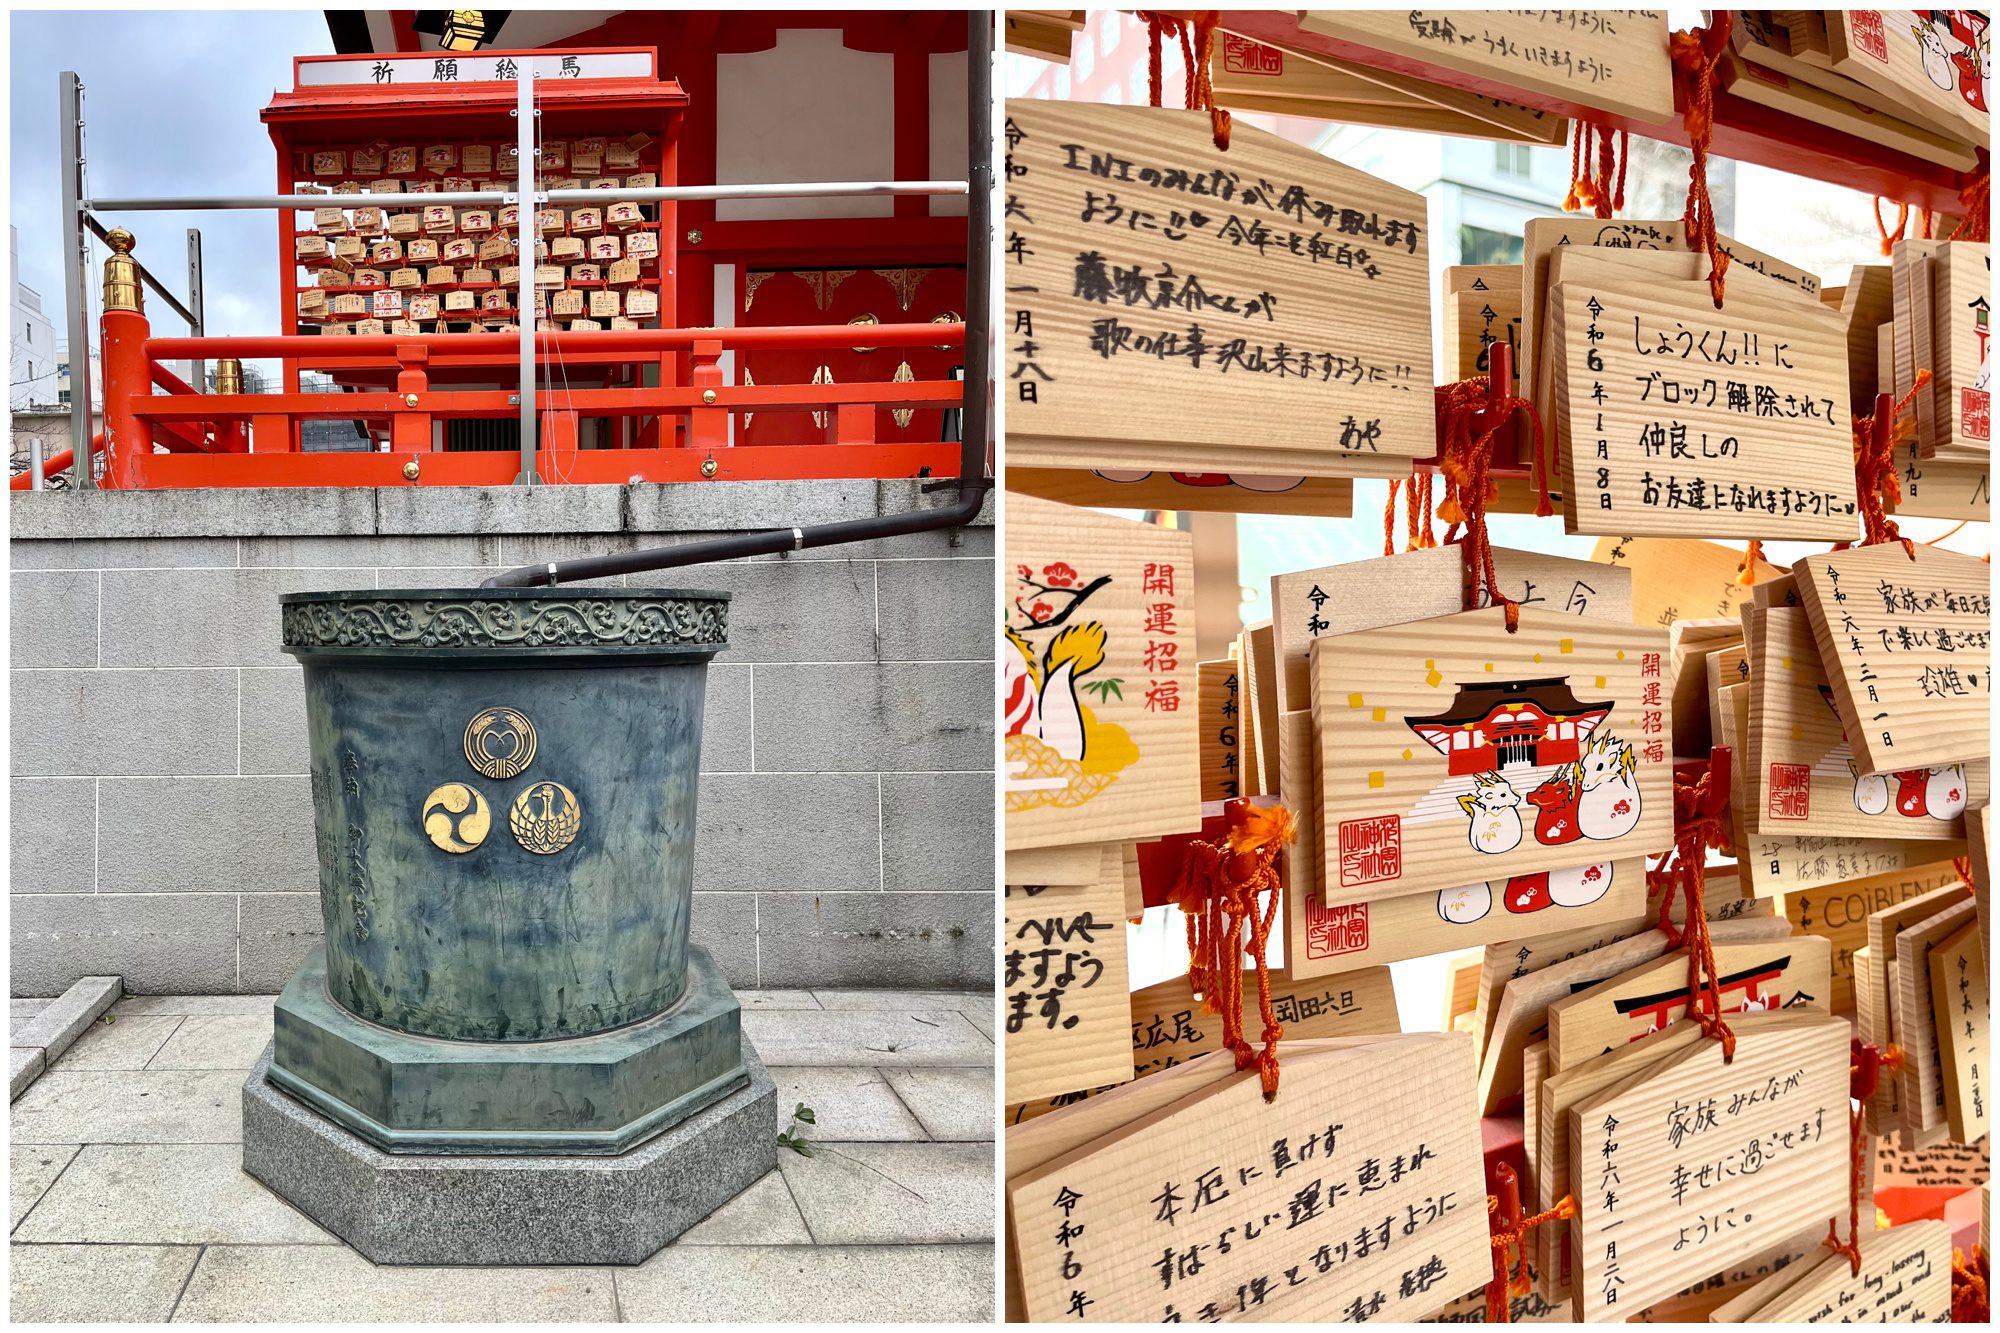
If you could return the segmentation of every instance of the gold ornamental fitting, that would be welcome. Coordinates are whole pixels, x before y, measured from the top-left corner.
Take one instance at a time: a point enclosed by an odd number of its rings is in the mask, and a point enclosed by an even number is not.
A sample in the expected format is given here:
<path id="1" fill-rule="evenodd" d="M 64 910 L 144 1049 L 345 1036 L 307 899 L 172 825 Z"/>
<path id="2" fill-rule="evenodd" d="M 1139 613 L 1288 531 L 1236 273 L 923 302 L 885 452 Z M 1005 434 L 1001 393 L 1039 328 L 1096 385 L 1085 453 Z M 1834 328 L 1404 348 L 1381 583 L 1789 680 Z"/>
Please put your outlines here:
<path id="1" fill-rule="evenodd" d="M 216 390 L 217 394 L 238 395 L 245 392 L 241 359 L 223 358 L 216 361 Z"/>
<path id="2" fill-rule="evenodd" d="M 105 262 L 103 273 L 103 308 L 107 311 L 123 311 L 143 313 L 143 301 L 137 263 L 129 254 L 135 244 L 135 238 L 127 229 L 117 228 L 107 234 L 105 240 L 114 252 Z"/>

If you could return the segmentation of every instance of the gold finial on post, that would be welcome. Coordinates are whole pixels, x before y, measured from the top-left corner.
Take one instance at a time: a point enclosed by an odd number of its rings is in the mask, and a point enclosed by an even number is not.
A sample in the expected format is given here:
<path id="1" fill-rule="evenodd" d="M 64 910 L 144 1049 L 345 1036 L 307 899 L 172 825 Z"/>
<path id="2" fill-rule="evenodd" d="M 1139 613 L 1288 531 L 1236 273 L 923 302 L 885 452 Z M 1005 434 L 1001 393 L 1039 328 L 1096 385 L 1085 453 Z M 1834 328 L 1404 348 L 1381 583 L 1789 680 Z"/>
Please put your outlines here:
<path id="1" fill-rule="evenodd" d="M 216 394 L 236 395 L 244 393 L 244 383 L 241 359 L 231 358 L 221 358 L 216 361 Z"/>
<path id="2" fill-rule="evenodd" d="M 105 311 L 124 311 L 143 313 L 143 300 L 137 263 L 129 254 L 135 244 L 135 237 L 125 228 L 115 228 L 104 238 L 114 253 L 105 260 L 103 275 L 103 307 Z"/>

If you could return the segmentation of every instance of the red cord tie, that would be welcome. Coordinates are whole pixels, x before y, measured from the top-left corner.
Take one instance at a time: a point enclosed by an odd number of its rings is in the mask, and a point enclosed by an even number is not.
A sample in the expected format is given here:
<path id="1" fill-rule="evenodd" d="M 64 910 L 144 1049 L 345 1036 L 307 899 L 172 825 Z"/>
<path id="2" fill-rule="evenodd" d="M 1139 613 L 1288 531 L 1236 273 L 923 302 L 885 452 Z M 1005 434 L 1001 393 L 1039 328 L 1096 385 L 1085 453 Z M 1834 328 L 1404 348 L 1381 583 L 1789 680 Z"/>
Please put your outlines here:
<path id="1" fill-rule="evenodd" d="M 1951 1322 L 1981 1324 L 1989 1323 L 1989 1289 L 1990 1277 L 1988 1256 L 1983 1247 L 1975 1245 L 1970 1258 L 1954 1247 L 1952 1273 Z"/>
<path id="2" fill-rule="evenodd" d="M 1693 154 L 1688 195 L 1683 220 L 1688 248 L 1708 254 L 1711 267 L 1708 279 L 1716 309 L 1723 306 L 1725 276 L 1731 258 L 1721 247 L 1707 179 L 1707 160 L 1714 127 L 1714 101 L 1719 82 L 1719 64 L 1726 49 L 1733 19 L 1730 11 L 1713 11 L 1710 25 L 1699 32 L 1674 32 L 1669 39 L 1674 77 L 1685 100 L 1683 119 Z"/>
<path id="3" fill-rule="evenodd" d="M 1903 495 L 1895 453 L 1914 435 L 1914 423 L 1903 418 L 1919 394 L 1934 378 L 1928 369 L 1918 369 L 1912 389 L 1891 407 L 1888 422 L 1879 428 L 1874 414 L 1852 420 L 1853 455 L 1863 524 L 1863 547 L 1898 541 L 1914 560 L 1914 541 L 1901 535 L 1897 523 L 1887 515 L 1886 506 L 1900 503 Z M 1852 542 L 1837 543 L 1835 550 L 1850 549 Z"/>
<path id="4" fill-rule="evenodd" d="M 1221 1017 L 1224 1046 L 1235 1053 L 1237 1069 L 1258 1068 L 1266 1102 L 1275 1099 L 1280 1078 L 1277 1045 L 1284 1032 L 1275 1015 L 1266 953 L 1283 891 L 1274 863 L 1279 852 L 1292 841 L 1297 826 L 1293 814 L 1283 806 L 1245 807 L 1221 846 L 1198 840 L 1191 843 L 1175 898 L 1187 919 L 1191 987 L 1202 995 L 1204 1011 Z M 1262 1051 L 1257 1051 L 1243 1035 L 1243 953 L 1253 958 L 1262 1024 Z M 1257 909 L 1257 897 L 1269 893 L 1261 915 Z"/>
<path id="5" fill-rule="evenodd" d="M 1494 1263 L 1494 1278 L 1487 1286 L 1487 1323 L 1510 1322 L 1509 1296 L 1526 1295 L 1530 1289 L 1531 1275 L 1525 1241 L 1530 1230 L 1552 1221 L 1565 1221 L 1576 1217 L 1578 1209 L 1573 1197 L 1567 1193 L 1554 1207 L 1544 1212 L 1523 1218 L 1514 1228 L 1508 1229 L 1498 1219 L 1500 1201 L 1498 1196 L 1488 1195 L 1489 1226 L 1493 1228 L 1490 1239 Z M 1518 1264 L 1509 1258 L 1510 1251 L 1518 1255 Z"/>
<path id="6" fill-rule="evenodd" d="M 1185 105 L 1189 110 L 1207 110 L 1211 116 L 1213 142 L 1219 150 L 1228 150 L 1232 118 L 1230 112 L 1215 105 L 1210 72 L 1216 31 L 1220 16 L 1218 11 L 1201 11 L 1188 18 L 1155 11 L 1137 11 L 1137 15 L 1149 29 L 1149 90 L 1150 106 L 1161 107 L 1163 90 L 1162 49 L 1165 38 L 1178 37 L 1187 73 Z"/>
<path id="7" fill-rule="evenodd" d="M 1508 633 L 1518 632 L 1520 606 L 1501 592 L 1486 522 L 1487 507 L 1498 495 L 1498 485 L 1489 475 L 1496 438 L 1518 412 L 1524 413 L 1533 431 L 1535 480 L 1538 490 L 1537 516 L 1553 514 L 1549 489 L 1544 435 L 1538 415 L 1529 399 L 1510 393 L 1491 400 L 1488 376 L 1442 385 L 1435 390 L 1439 446 L 1438 470 L 1445 482 L 1445 496 L 1436 509 L 1437 518 L 1449 525 L 1444 540 L 1448 544 L 1461 544 L 1475 581 L 1475 596 L 1482 583 L 1489 603 L 1503 607 Z M 1488 411 L 1487 424 L 1477 437 L 1472 434 L 1472 418 L 1481 411 Z"/>
<path id="8" fill-rule="evenodd" d="M 1984 243 L 1989 239 L 1990 215 L 1990 154 L 1981 149 L 1979 169 L 1960 193 L 1961 207 L 1961 221 L 1946 240 L 1963 240 Z"/>
<path id="9" fill-rule="evenodd" d="M 1649 890 L 1661 895 L 1656 927 L 1670 940 L 1670 948 L 1685 948 L 1688 959 L 1689 1016 L 1706 1036 L 1721 1042 L 1725 1063 L 1733 1061 L 1736 1037 L 1722 1016 L 1717 966 L 1705 911 L 1705 863 L 1708 849 L 1730 849 L 1731 840 L 1727 822 L 1729 752 L 1725 747 L 1712 754 L 1709 769 L 1693 782 L 1676 772 L 1674 787 L 1676 844 L 1647 875 Z M 1683 926 L 1675 927 L 1670 915 L 1677 895 L 1683 904 Z"/>
<path id="10" fill-rule="evenodd" d="M 1562 205 L 1565 212 L 1577 212 L 1589 208 L 1600 219 L 1608 218 L 1625 207 L 1625 183 L 1629 145 L 1629 131 L 1618 130 L 1615 145 L 1611 130 L 1577 118 L 1571 126 L 1572 170 L 1570 189 Z M 1596 170 L 1592 173 L 1593 137 L 1595 142 Z"/>

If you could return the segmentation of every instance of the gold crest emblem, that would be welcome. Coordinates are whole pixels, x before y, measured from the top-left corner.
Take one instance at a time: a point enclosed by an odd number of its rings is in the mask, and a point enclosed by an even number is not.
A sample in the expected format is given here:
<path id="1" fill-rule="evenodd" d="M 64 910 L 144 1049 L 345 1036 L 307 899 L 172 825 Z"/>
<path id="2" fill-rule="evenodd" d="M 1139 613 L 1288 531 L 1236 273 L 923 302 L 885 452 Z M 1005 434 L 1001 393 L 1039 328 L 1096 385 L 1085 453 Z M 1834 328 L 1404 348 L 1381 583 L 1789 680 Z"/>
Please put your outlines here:
<path id="1" fill-rule="evenodd" d="M 421 815 L 423 830 L 433 844 L 447 853 L 460 854 L 469 852 L 483 843 L 491 828 L 491 810 L 484 796 L 475 789 L 465 784 L 449 783 L 437 787 L 425 798 Z"/>
<path id="2" fill-rule="evenodd" d="M 535 727 L 524 714 L 507 707 L 494 707 L 482 711 L 469 723 L 464 736 L 464 752 L 469 763 L 480 775 L 495 779 L 512 778 L 524 772 L 534 758 L 537 742 Z"/>
<path id="3" fill-rule="evenodd" d="M 510 813 L 510 826 L 517 840 L 525 850 L 540 855 L 552 855 L 565 849 L 576 837 L 581 825 L 581 808 L 574 793 L 559 783 L 544 781 L 530 786 L 514 800 Z"/>

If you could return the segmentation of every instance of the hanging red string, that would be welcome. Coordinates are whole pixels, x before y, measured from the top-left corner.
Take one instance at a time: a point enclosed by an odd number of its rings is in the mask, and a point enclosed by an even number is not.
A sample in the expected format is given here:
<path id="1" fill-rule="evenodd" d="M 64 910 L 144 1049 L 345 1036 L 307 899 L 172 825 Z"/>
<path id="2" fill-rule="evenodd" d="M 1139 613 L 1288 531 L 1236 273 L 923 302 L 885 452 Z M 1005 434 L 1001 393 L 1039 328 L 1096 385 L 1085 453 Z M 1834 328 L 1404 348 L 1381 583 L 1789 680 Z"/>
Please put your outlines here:
<path id="1" fill-rule="evenodd" d="M 1395 541 L 1396 512 L 1399 492 L 1405 497 L 1406 523 L 1406 552 L 1435 548 L 1438 544 L 1432 529 L 1433 474 L 1415 468 L 1407 482 L 1401 479 L 1391 479 L 1384 514 L 1384 556 L 1396 554 Z"/>
<path id="2" fill-rule="evenodd" d="M 1705 1035 L 1721 1042 L 1726 1063 L 1734 1059 L 1735 1036 L 1721 1015 L 1717 967 L 1705 912 L 1705 861 L 1710 848 L 1727 849 L 1731 844 L 1728 823 L 1729 750 L 1720 747 L 1711 754 L 1710 767 L 1693 781 L 1677 770 L 1674 781 L 1675 845 L 1647 875 L 1649 890 L 1660 896 L 1657 926 L 1673 947 L 1685 948 L 1688 959 L 1689 1016 Z M 1670 913 L 1677 897 L 1683 905 L 1683 924 L 1676 928 Z"/>
<path id="3" fill-rule="evenodd" d="M 1590 209 L 1597 218 L 1608 218 L 1623 208 L 1629 146 L 1629 131 L 1619 130 L 1614 141 L 1613 132 L 1583 119 L 1574 119 L 1571 124 L 1572 172 L 1569 190 L 1562 205 L 1566 213 Z"/>
<path id="4" fill-rule="evenodd" d="M 1863 525 L 1863 547 L 1899 541 L 1914 560 L 1914 540 L 1902 537 L 1897 524 L 1887 513 L 1887 507 L 1903 500 L 1900 473 L 1896 461 L 1897 450 L 1911 440 L 1916 426 L 1904 417 L 1918 395 L 1933 379 L 1929 369 L 1918 369 L 1912 389 L 1891 407 L 1889 421 L 1878 426 L 1875 414 L 1855 418 L 1852 423 L 1853 452 Z M 1849 549 L 1852 542 L 1837 543 L 1835 550 Z M 1886 394 L 1878 398 L 1878 403 L 1888 400 Z"/>
<path id="5" fill-rule="evenodd" d="M 1757 564 L 1763 560 L 1763 545 L 1760 539 L 1749 539 L 1744 556 L 1740 562 L 1735 581 L 1737 585 L 1747 587 L 1755 584 Z"/>
<path id="6" fill-rule="evenodd" d="M 1964 240 L 1982 243 L 1988 242 L 1990 221 L 1990 155 L 1982 150 L 1978 170 L 1960 194 L 1962 206 L 1960 223 L 1946 240 Z"/>
<path id="7" fill-rule="evenodd" d="M 1448 525 L 1444 543 L 1461 543 L 1474 580 L 1474 596 L 1483 587 L 1488 605 L 1503 606 L 1507 632 L 1518 632 L 1520 606 L 1501 592 L 1486 520 L 1488 506 L 1498 495 L 1498 485 L 1489 475 L 1495 441 L 1517 413 L 1524 414 L 1533 432 L 1535 479 L 1538 491 L 1537 516 L 1554 513 L 1548 487 L 1545 439 L 1539 417 L 1530 401 L 1514 393 L 1493 394 L 1489 375 L 1440 386 L 1435 390 L 1439 452 L 1438 470 L 1444 481 L 1444 498 L 1436 507 L 1436 517 Z M 1475 437 L 1472 422 L 1479 413 L 1486 412 L 1484 428 Z"/>
<path id="8" fill-rule="evenodd" d="M 1985 1324 L 1989 1322 L 1989 1290 L 1990 1276 L 1988 1255 L 1982 1247 L 1974 1246 L 1970 1259 L 1954 1247 L 1952 1276 L 1951 1323 Z"/>
<path id="9" fill-rule="evenodd" d="M 1900 202 L 1896 204 L 1896 222 L 1893 230 L 1889 229 L 1882 215 L 1882 207 L 1886 200 L 1877 195 L 1873 202 L 1874 217 L 1877 224 L 1879 248 L 1880 254 L 1886 257 L 1892 255 L 1894 243 L 1904 240 L 1909 215 L 1910 205 Z"/>
<path id="10" fill-rule="evenodd" d="M 1848 1239 L 1843 1242 L 1839 1236 L 1837 1219 L 1829 1219 L 1828 1233 L 1822 1242 L 1828 1249 L 1849 1259 L 1854 1275 L 1858 1276 L 1861 1262 L 1858 1245 L 1863 1146 L 1863 1107 L 1875 1093 L 1884 1063 L 1882 1053 L 1872 1043 L 1864 1043 L 1858 1037 L 1851 1039 L 1850 1097 L 1862 1105 L 1850 1110 L 1849 1213 Z"/>
<path id="11" fill-rule="evenodd" d="M 1684 100 L 1683 120 L 1693 154 L 1687 202 L 1683 219 L 1688 248 L 1708 254 L 1711 268 L 1708 277 L 1716 309 L 1723 306 L 1725 275 L 1731 258 L 1721 249 L 1707 178 L 1707 160 L 1714 127 L 1714 101 L 1719 82 L 1719 64 L 1727 47 L 1732 23 L 1731 11 L 1712 11 L 1710 25 L 1699 32 L 1674 32 L 1669 39 L 1675 81 Z"/>
<path id="12" fill-rule="evenodd" d="M 1203 996 L 1203 1009 L 1221 1018 L 1224 1046 L 1235 1053 L 1238 1070 L 1257 1066 L 1266 1101 L 1274 1100 L 1279 1082 L 1277 1044 L 1284 1033 L 1273 1008 L 1267 952 L 1280 901 L 1280 881 L 1274 865 L 1276 857 L 1292 840 L 1297 825 L 1293 814 L 1283 806 L 1253 807 L 1245 804 L 1222 845 L 1193 840 L 1174 897 L 1187 919 L 1191 987 Z M 1242 959 L 1246 950 L 1254 961 L 1263 1049 L 1255 1050 L 1243 1034 L 1244 999 Z M 1257 906 L 1258 895 L 1267 895 L 1261 914 Z"/>
<path id="13" fill-rule="evenodd" d="M 1494 1276 L 1487 1286 L 1487 1323 L 1511 1322 L 1510 1296 L 1527 1294 L 1532 1281 L 1525 1241 L 1530 1230 L 1553 1221 L 1565 1221 L 1576 1217 L 1578 1209 L 1573 1196 L 1566 1194 L 1552 1209 L 1523 1218 L 1511 1229 L 1498 1219 L 1500 1198 L 1488 1195 L 1490 1243 L 1493 1252 Z M 1518 1264 L 1509 1258 L 1510 1252 L 1518 1254 Z"/>

